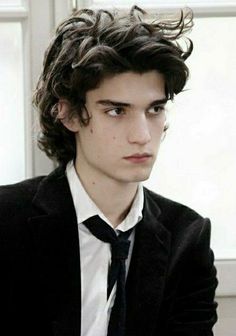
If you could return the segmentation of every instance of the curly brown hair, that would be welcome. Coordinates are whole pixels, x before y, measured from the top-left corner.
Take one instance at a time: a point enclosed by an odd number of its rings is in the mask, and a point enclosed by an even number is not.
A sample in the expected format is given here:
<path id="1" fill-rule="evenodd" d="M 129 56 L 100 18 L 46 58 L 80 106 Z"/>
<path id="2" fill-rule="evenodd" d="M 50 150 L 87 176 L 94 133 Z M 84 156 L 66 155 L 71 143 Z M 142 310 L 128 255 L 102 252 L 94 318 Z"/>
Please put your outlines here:
<path id="1" fill-rule="evenodd" d="M 187 39 L 185 51 L 177 41 L 188 31 L 192 28 L 193 22 L 192 10 L 188 9 L 180 12 L 180 16 L 166 19 L 156 16 L 155 20 L 150 23 L 150 18 L 145 11 L 134 5 L 128 14 L 123 16 L 106 10 L 95 11 L 88 9 L 82 9 L 60 24 L 52 41 L 45 54 L 43 70 L 38 82 L 34 96 L 33 102 L 39 112 L 41 130 L 38 142 L 40 148 L 51 158 L 63 164 L 75 158 L 76 146 L 74 133 L 68 130 L 57 117 L 59 99 L 65 99 L 69 102 L 71 107 L 70 116 L 77 114 L 81 123 L 85 126 L 89 123 L 89 118 L 84 116 L 85 95 L 87 91 L 96 88 L 105 77 L 130 71 L 140 73 L 155 70 L 164 75 L 166 96 L 169 100 L 182 91 L 189 76 L 189 71 L 185 63 L 186 58 L 191 54 L 193 47 L 192 41 Z"/>

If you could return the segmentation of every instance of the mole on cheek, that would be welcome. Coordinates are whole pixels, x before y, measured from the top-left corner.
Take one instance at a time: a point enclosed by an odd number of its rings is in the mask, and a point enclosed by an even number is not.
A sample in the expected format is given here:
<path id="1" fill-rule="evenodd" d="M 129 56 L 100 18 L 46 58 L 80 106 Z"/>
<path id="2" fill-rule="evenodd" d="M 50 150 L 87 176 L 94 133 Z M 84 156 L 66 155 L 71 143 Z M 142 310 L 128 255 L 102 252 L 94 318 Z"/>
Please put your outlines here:
<path id="1" fill-rule="evenodd" d="M 93 134 L 93 129 L 90 129 L 90 133 Z"/>
<path id="2" fill-rule="evenodd" d="M 116 140 L 116 138 L 117 137 L 113 136 L 113 140 Z"/>
<path id="3" fill-rule="evenodd" d="M 92 185 L 95 185 L 95 183 L 96 182 L 92 181 Z"/>

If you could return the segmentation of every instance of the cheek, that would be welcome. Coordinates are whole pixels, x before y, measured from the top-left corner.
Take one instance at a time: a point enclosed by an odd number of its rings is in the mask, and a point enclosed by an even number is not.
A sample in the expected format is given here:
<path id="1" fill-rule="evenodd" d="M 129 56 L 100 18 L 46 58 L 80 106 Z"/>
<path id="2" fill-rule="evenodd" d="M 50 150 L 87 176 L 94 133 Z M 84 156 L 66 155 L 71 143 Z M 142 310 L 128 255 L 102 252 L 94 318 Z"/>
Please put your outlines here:
<path id="1" fill-rule="evenodd" d="M 153 125 L 151 127 L 151 131 L 152 139 L 155 139 L 157 141 L 161 138 L 164 130 L 165 122 L 165 121 L 161 122 L 157 123 L 159 124 Z"/>
<path id="2" fill-rule="evenodd" d="M 81 130 L 80 136 L 82 145 L 88 150 L 93 153 L 94 156 L 98 157 L 102 153 L 106 152 L 107 154 L 109 151 L 109 156 L 114 156 L 116 151 L 120 151 L 119 150 L 124 142 L 125 137 L 123 128 L 119 129 L 116 127 L 106 126 L 99 124 L 92 123 L 88 125 L 88 128 Z"/>
<path id="3" fill-rule="evenodd" d="M 110 146 L 115 145 L 119 145 L 121 137 L 117 129 L 109 127 L 100 127 L 99 129 L 93 130 L 94 132 L 93 131 L 94 138 L 96 138 L 99 143 L 104 143 L 107 148 L 109 144 Z"/>

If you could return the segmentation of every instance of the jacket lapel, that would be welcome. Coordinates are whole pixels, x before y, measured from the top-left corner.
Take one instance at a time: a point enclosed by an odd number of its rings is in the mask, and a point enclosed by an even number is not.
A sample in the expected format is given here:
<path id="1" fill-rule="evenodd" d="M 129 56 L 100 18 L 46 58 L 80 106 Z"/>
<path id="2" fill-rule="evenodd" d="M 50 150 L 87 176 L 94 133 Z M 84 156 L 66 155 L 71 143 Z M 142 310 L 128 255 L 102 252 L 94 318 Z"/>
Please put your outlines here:
<path id="1" fill-rule="evenodd" d="M 170 241 L 171 237 L 169 232 L 158 219 L 161 213 L 161 211 L 157 204 L 153 199 L 150 192 L 145 189 L 145 201 L 143 215 L 143 220 L 138 224 L 136 228 L 134 249 L 132 256 L 130 268 L 127 280 L 127 336 L 134 336 L 142 335 L 149 336 L 153 335 L 156 326 L 159 309 L 161 304 L 164 291 L 166 274 L 167 270 L 170 247 Z"/>
<path id="2" fill-rule="evenodd" d="M 31 231 L 35 248 L 35 272 L 38 283 L 38 289 L 42 297 L 43 303 L 53 330 L 55 335 L 80 336 L 81 302 L 80 273 L 78 228 L 75 211 L 66 176 L 63 168 L 59 168 L 43 180 L 33 201 L 35 211 L 35 215 L 29 221 Z"/>

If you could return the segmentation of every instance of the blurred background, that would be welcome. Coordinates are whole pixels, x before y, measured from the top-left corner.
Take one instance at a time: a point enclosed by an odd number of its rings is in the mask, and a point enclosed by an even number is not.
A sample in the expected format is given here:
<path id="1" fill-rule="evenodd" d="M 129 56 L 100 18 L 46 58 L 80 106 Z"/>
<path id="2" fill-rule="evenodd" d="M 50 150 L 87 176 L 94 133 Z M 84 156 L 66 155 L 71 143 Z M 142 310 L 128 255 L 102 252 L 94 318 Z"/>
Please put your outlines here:
<path id="1" fill-rule="evenodd" d="M 236 327 L 236 118 L 236 0 L 227 1 L 221 0 L 210 1 L 204 0 L 177 1 L 173 0 L 158 1 L 142 0 L 134 3 L 152 13 L 173 13 L 186 6 L 193 8 L 195 23 L 192 32 L 188 35 L 194 43 L 194 50 L 192 55 L 187 61 L 191 74 L 185 91 L 176 97 L 174 102 L 168 105 L 168 116 L 170 127 L 164 140 L 150 180 L 145 185 L 156 192 L 193 208 L 204 216 L 210 218 L 212 223 L 212 247 L 214 251 L 220 284 L 217 293 L 220 318 L 215 331 L 215 336 L 234 336 Z M 42 66 L 43 54 L 57 25 L 74 10 L 86 7 L 95 8 L 111 8 L 126 12 L 135 1 L 122 0 L 0 0 L 0 164 L 0 184 L 9 184 L 34 176 L 46 174 L 54 168 L 54 164 L 42 153 L 37 148 L 37 115 L 32 107 L 31 100 L 33 91 Z"/>

